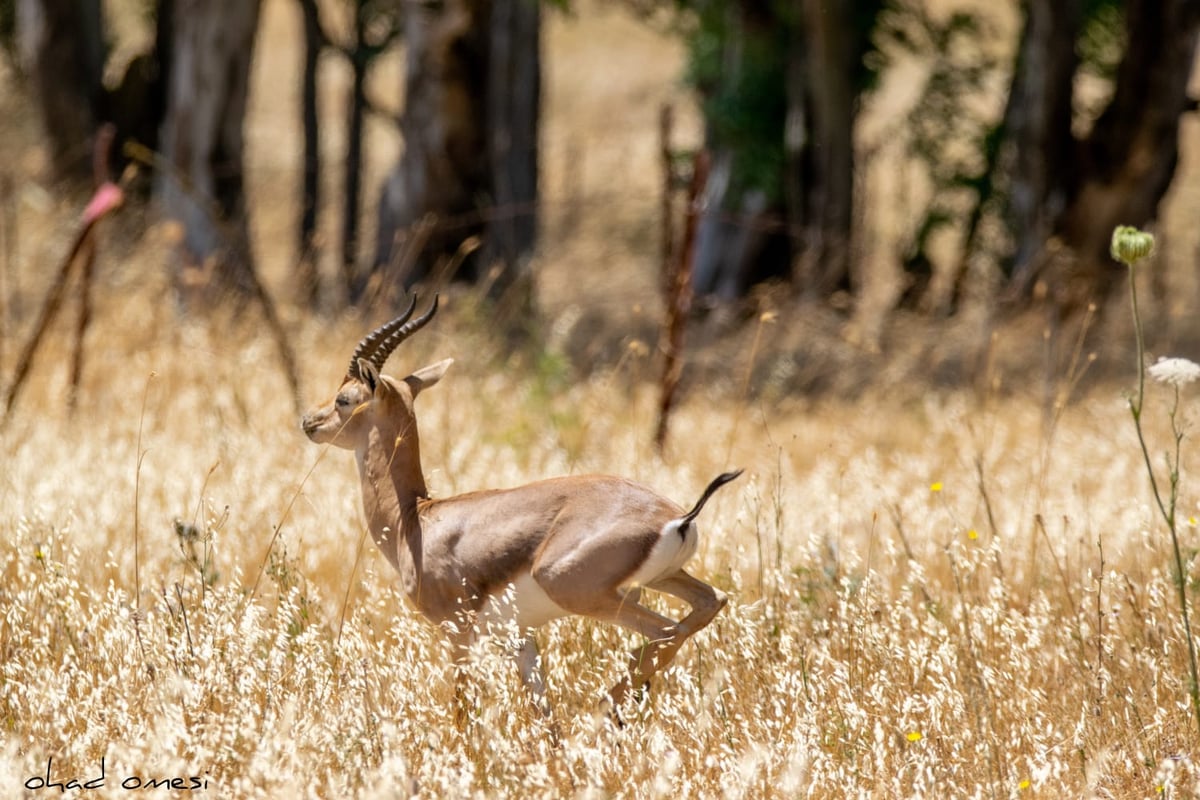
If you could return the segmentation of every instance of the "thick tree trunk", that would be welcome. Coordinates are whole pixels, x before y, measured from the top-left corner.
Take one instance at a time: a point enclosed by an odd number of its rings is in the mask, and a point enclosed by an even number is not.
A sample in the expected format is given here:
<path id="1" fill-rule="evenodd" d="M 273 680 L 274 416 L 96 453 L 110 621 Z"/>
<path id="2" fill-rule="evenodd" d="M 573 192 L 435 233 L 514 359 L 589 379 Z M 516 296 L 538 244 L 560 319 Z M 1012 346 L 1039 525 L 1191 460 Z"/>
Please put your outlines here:
<path id="1" fill-rule="evenodd" d="M 865 70 L 862 59 L 869 44 L 870 23 L 880 4 L 869 1 L 834 3 L 806 0 L 777 4 L 748 1 L 724 7 L 723 16 L 708 15 L 701 20 L 724 49 L 719 71 L 700 83 L 709 117 L 705 143 L 712 153 L 713 168 L 706 193 L 706 213 L 700 222 L 693 269 L 697 293 L 722 303 L 743 295 L 755 282 L 772 277 L 790 277 L 798 290 L 815 298 L 852 288 L 850 246 L 854 216 L 854 127 Z M 706 47 L 697 47 L 696 59 L 704 62 Z"/>
<path id="2" fill-rule="evenodd" d="M 17 7 L 18 50 L 24 67 L 32 78 L 35 98 L 39 104 L 53 167 L 58 177 L 91 177 L 91 143 L 99 122 L 106 114 L 102 77 L 106 56 L 100 0 L 19 0 Z"/>
<path id="3" fill-rule="evenodd" d="M 411 228 L 429 215 L 437 218 L 438 228 L 429 238 L 422 253 L 410 259 L 406 274 L 397 276 L 407 287 L 427 276 L 439 258 L 457 247 L 457 240 L 482 231 L 480 220 L 447 228 L 452 219 L 468 217 L 474 209 L 474 188 L 484 186 L 487 172 L 483 109 L 479 106 L 485 90 L 484 78 L 469 60 L 481 53 L 487 21 L 482 3 L 477 0 L 448 0 L 438 10 L 428 5 L 411 6 L 405 29 L 407 45 L 404 114 L 400 125 L 405 150 L 385 182 L 380 203 L 376 268 L 387 266 L 400 257 Z"/>
<path id="4" fill-rule="evenodd" d="M 492 294 L 497 297 L 512 289 L 522 295 L 514 299 L 519 307 L 527 307 L 531 301 L 528 259 L 534 248 L 537 234 L 538 156 L 541 73 L 538 43 L 540 39 L 540 3 L 533 0 L 493 0 L 488 59 L 487 133 L 494 212 L 488 215 L 481 258 L 484 266 L 499 266 Z"/>
<path id="5" fill-rule="evenodd" d="M 184 225 L 183 254 L 176 272 L 176 283 L 185 301 L 216 302 L 228 291 L 247 296 L 255 292 L 244 195 L 243 130 L 247 99 L 249 73 L 259 13 L 260 0 L 173 0 L 170 40 L 171 63 L 169 68 L 167 109 L 161 139 L 163 152 L 174 171 L 158 176 L 158 192 L 164 215 Z"/>
<path id="6" fill-rule="evenodd" d="M 853 186 L 854 164 L 853 132 L 858 103 L 858 90 L 855 80 L 867 42 L 858 35 L 848 4 L 828 4 L 819 0 L 801 0 L 803 42 L 792 50 L 792 61 L 800 60 L 789 69 L 787 147 L 790 165 L 789 204 L 792 229 L 802 235 L 794 266 L 796 286 L 805 294 L 819 298 L 851 287 L 850 248 L 853 218 Z"/>
<path id="7" fill-rule="evenodd" d="M 450 260 L 468 238 L 479 235 L 484 239 L 483 257 L 468 258 L 458 269 L 458 276 L 477 281 L 496 267 L 494 288 L 501 291 L 521 275 L 536 232 L 537 147 L 536 138 L 540 83 L 538 49 L 540 6 L 532 0 L 449 0 L 437 8 L 426 4 L 412 6 L 406 25 L 407 65 L 402 133 L 405 151 L 384 184 L 380 203 L 377 251 L 374 268 L 388 280 L 410 286 Z M 420 223 L 424 229 L 419 247 L 409 237 Z"/>
<path id="8" fill-rule="evenodd" d="M 1079 63 L 1075 45 L 1083 19 L 1082 0 L 1030 0 L 1003 124 L 1005 143 L 998 154 L 994 172 L 1006 176 L 1006 226 L 1013 236 L 1014 250 L 1006 266 L 1012 292 L 1026 295 L 1035 272 L 1034 264 L 1065 206 L 1073 179 L 1072 153 L 1075 142 L 1071 132 L 1073 79 Z"/>
<path id="9" fill-rule="evenodd" d="M 694 290 L 701 305 L 711 306 L 731 303 L 742 297 L 762 272 L 760 262 L 773 232 L 769 217 L 776 216 L 778 209 L 772 208 L 765 190 L 756 188 L 733 191 L 736 154 L 732 147 L 718 147 L 711 155 L 711 171 L 703 188 L 704 198 L 699 204 L 705 210 L 696 222 L 696 239 L 692 253 L 691 270 Z M 777 274 L 785 274 L 786 259 L 777 267 Z"/>
<path id="10" fill-rule="evenodd" d="M 789 258 L 764 258 L 773 237 L 777 237 L 791 181 L 785 174 L 785 143 L 788 34 L 792 31 L 767 9 L 748 2 L 724 7 L 703 22 L 720 44 L 719 67 L 699 82 L 706 118 L 705 147 L 710 153 L 711 169 L 704 189 L 691 268 L 694 289 L 700 306 L 730 303 L 743 295 L 759 277 L 787 275 Z"/>
<path id="11" fill-rule="evenodd" d="M 361 201 L 361 179 L 363 152 L 363 130 L 366 101 L 365 88 L 367 61 L 361 58 L 352 60 L 351 89 L 348 102 L 347 148 L 344 168 L 343 205 L 342 269 L 348 297 L 354 303 L 361 297 L 367 285 L 368 276 L 358 268 L 359 220 Z M 359 12 L 359 37 L 356 41 L 361 41 L 361 12 Z"/>

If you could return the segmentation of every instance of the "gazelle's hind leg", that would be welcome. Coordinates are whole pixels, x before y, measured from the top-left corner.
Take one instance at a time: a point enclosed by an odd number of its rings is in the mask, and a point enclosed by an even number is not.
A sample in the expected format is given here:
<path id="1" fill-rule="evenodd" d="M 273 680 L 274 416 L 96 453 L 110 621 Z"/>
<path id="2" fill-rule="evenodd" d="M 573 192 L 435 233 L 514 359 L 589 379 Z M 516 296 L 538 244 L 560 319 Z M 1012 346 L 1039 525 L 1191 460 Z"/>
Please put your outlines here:
<path id="1" fill-rule="evenodd" d="M 550 598 L 566 611 L 607 622 L 616 623 L 647 638 L 652 643 L 668 640 L 677 632 L 678 622 L 653 611 L 639 604 L 640 590 L 636 588 L 625 590 L 613 588 L 603 591 L 578 592 L 578 585 L 557 586 L 542 584 Z M 654 670 L 645 668 L 650 662 L 636 655 L 646 648 L 639 648 L 631 658 L 629 670 L 639 672 L 635 685 L 641 686 Z M 623 699 L 629 683 L 628 678 L 617 685 L 627 687 L 619 691 L 616 686 L 611 694 L 614 704 L 619 704 Z"/>
<path id="2" fill-rule="evenodd" d="M 631 652 L 628 675 L 609 690 L 614 711 L 621 706 L 629 690 L 642 688 L 655 673 L 669 665 L 684 642 L 711 622 L 727 602 L 726 595 L 682 570 L 677 573 L 649 584 L 649 588 L 678 597 L 691 606 L 691 612 L 680 621 L 664 627 L 657 637 L 643 631 L 651 641 Z M 633 613 L 624 618 L 619 614 L 615 621 L 634 630 L 641 630 L 627 622 L 633 621 Z"/>
<path id="3" fill-rule="evenodd" d="M 695 633 L 707 626 L 724 607 L 729 600 L 724 593 L 691 575 L 683 569 L 672 575 L 649 584 L 650 588 L 680 598 L 692 608 L 691 612 L 678 623 L 681 635 L 679 644 Z"/>

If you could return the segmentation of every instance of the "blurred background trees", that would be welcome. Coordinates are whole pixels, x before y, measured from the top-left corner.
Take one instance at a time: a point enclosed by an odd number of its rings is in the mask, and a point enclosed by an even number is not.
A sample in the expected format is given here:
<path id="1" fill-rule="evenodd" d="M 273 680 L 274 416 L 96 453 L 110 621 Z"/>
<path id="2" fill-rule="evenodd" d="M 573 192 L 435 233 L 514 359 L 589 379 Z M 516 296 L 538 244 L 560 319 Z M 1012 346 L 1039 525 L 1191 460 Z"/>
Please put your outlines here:
<path id="1" fill-rule="evenodd" d="M 1064 312 L 1107 297 L 1124 270 L 1107 255 L 1110 231 L 1125 219 L 1141 225 L 1153 222 L 1179 161 L 1179 120 L 1196 105 L 1188 91 L 1200 28 L 1200 5 L 1182 0 L 1160 2 L 1101 0 L 1033 1 L 1025 4 L 1025 18 L 1003 119 L 992 134 L 995 142 L 978 207 L 992 203 L 1008 243 L 995 254 L 1007 281 L 1008 299 L 1025 301 L 1040 283 Z M 1075 90 L 1083 73 L 1102 79 L 1107 102 L 1087 102 Z"/>
<path id="2" fill-rule="evenodd" d="M 884 5 L 881 0 L 854 0 L 833 4 L 801 0 L 791 3 L 697 0 L 683 5 L 682 31 L 689 44 L 690 81 L 700 95 L 705 122 L 705 145 L 711 154 L 712 167 L 705 192 L 706 213 L 701 219 L 693 269 L 696 291 L 714 302 L 728 302 L 744 295 L 753 284 L 768 278 L 792 279 L 798 292 L 820 297 L 851 289 L 851 246 L 854 210 L 854 125 L 862 94 L 870 84 L 872 74 L 864 60 L 875 18 Z"/>
<path id="3" fill-rule="evenodd" d="M 451 0 L 435 5 L 412 5 L 407 18 L 404 96 L 400 129 L 405 151 L 384 183 L 379 208 L 378 242 L 371 269 L 388 285 L 409 286 L 430 276 L 439 264 L 448 264 L 456 275 L 473 281 L 487 279 L 496 297 L 523 279 L 536 237 L 540 66 L 540 5 L 529 0 Z M 481 248 L 469 253 L 474 237 L 481 237 Z M 351 299 L 362 295 L 356 287 Z"/>
<path id="4" fill-rule="evenodd" d="M 50 148 L 51 162 L 61 178 L 78 180 L 92 176 L 92 142 L 102 123 L 114 123 L 119 142 L 136 141 L 150 152 L 161 151 L 154 191 L 164 214 L 184 224 L 180 258 L 174 266 L 178 290 L 190 295 L 218 292 L 253 293 L 255 285 L 244 192 L 243 130 L 249 75 L 259 11 L 259 1 L 195 2 L 191 0 L 160 0 L 153 8 L 154 33 L 152 49 L 128 62 L 123 74 L 110 89 L 104 82 L 108 44 L 101 4 L 96 0 L 17 0 L 13 17 L 16 49 L 37 98 Z M 113 151 L 114 167 L 124 160 L 119 147 Z"/>
<path id="5" fill-rule="evenodd" d="M 629 7 L 685 44 L 686 75 L 703 122 L 704 173 L 694 242 L 686 266 L 702 307 L 738 305 L 762 283 L 783 284 L 794 297 L 851 308 L 864 290 L 864 255 L 877 240 L 863 178 L 875 157 L 903 158 L 928 186 L 923 208 L 906 210 L 914 221 L 892 253 L 901 282 L 893 302 L 949 314 L 973 295 L 999 308 L 1046 301 L 1063 315 L 1108 296 L 1119 273 L 1106 256 L 1107 235 L 1115 224 L 1152 225 L 1178 165 L 1180 120 L 1196 106 L 1189 89 L 1200 26 L 1200 4 L 1186 0 L 1028 0 L 998 4 L 921 0 L 670 0 L 628 0 Z M 449 278 L 481 283 L 494 299 L 514 289 L 524 305 L 531 303 L 538 236 L 543 15 L 574 13 L 571 4 L 497 0 L 402 3 L 398 0 L 295 0 L 303 19 L 303 68 L 286 79 L 302 97 L 303 189 L 296 203 L 296 296 L 311 308 L 324 296 L 352 305 L 393 302 L 402 288 Z M 113 168 L 132 155 L 153 162 L 155 207 L 184 226 L 175 284 L 208 299 L 254 291 L 243 129 L 260 2 L 161 0 L 142 4 L 153 44 L 115 75 L 108 64 L 107 7 L 96 0 L 0 0 L 0 31 L 44 122 L 51 162 L 60 178 L 82 182 L 89 173 L 90 142 L 101 123 L 115 122 L 120 142 L 138 142 L 145 150 L 114 149 Z M 331 249 L 317 236 L 322 172 L 317 88 L 324 53 L 350 68 L 340 200 L 340 246 Z M 886 157 L 863 139 L 860 111 L 913 62 L 910 112 L 886 136 Z M 403 147 L 383 180 L 363 180 L 364 118 L 390 120 Z M 384 97 L 367 96 L 372 64 L 397 48 L 404 53 L 402 77 Z"/>

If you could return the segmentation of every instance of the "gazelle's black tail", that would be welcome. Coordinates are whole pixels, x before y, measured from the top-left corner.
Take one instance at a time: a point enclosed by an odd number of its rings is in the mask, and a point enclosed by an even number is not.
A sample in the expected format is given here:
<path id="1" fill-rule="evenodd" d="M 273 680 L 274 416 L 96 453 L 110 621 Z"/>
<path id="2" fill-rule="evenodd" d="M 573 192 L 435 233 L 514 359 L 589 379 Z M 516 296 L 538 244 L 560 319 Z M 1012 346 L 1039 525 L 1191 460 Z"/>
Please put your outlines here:
<path id="1" fill-rule="evenodd" d="M 685 535 L 688 527 L 701 512 L 705 504 L 716 491 L 742 474 L 743 470 L 739 469 L 734 471 L 723 473 L 710 482 L 693 508 L 682 517 L 678 530 L 681 536 Z"/>

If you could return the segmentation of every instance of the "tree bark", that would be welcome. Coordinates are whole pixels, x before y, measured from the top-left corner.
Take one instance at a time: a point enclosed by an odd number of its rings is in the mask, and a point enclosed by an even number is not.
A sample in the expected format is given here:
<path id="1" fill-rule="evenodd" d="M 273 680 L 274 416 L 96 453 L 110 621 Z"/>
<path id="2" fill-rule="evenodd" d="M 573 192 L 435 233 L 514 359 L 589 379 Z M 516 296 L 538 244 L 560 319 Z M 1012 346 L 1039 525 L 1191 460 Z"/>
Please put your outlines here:
<path id="1" fill-rule="evenodd" d="M 744 0 L 739 4 L 700 10 L 701 26 L 707 28 L 704 47 L 694 46 L 694 60 L 704 61 L 708 38 L 717 38 L 723 51 L 719 70 L 706 76 L 700 87 L 706 114 L 706 146 L 712 154 L 713 169 L 706 192 L 707 212 L 700 222 L 695 253 L 694 275 L 697 293 L 724 303 L 741 296 L 756 282 L 773 277 L 789 277 L 798 291 L 821 299 L 852 285 L 850 249 L 854 217 L 854 127 L 866 70 L 862 59 L 869 45 L 871 23 L 881 4 L 872 0 L 839 3 L 805 0 L 776 4 Z"/>
<path id="2" fill-rule="evenodd" d="M 249 239 L 244 188 L 243 133 L 250 68 L 260 5 L 259 0 L 173 0 L 170 39 L 171 62 L 168 72 L 168 97 L 160 147 L 173 171 L 158 177 L 158 194 L 164 215 L 180 222 L 184 228 L 181 259 L 176 269 L 176 284 L 184 301 L 217 302 L 228 292 L 247 297 L 256 293 Z"/>
<path id="3" fill-rule="evenodd" d="M 476 0 L 448 0 L 438 10 L 428 5 L 411 7 L 406 26 L 406 72 L 401 130 L 405 150 L 384 184 L 379 210 L 376 268 L 384 267 L 400 256 L 407 231 L 429 214 L 437 219 L 437 230 L 430 234 L 422 254 L 406 260 L 411 265 L 406 274 L 396 276 L 407 287 L 427 276 L 439 258 L 457 246 L 454 240 L 483 230 L 477 218 L 450 231 L 447 227 L 452 218 L 469 217 L 474 208 L 474 188 L 484 186 L 487 172 L 483 111 L 478 100 L 484 97 L 484 78 L 473 68 L 467 57 L 481 52 L 486 18 L 481 18 L 484 5 Z"/>
<path id="4" fill-rule="evenodd" d="M 19 0 L 17 11 L 18 50 L 24 66 L 32 77 L 35 97 L 39 106 L 54 171 L 59 178 L 91 178 L 92 139 L 106 112 L 102 77 L 107 54 L 100 0 Z"/>
<path id="5" fill-rule="evenodd" d="M 481 258 L 485 266 L 500 265 L 492 290 L 497 298 L 512 289 L 521 293 L 516 305 L 525 308 L 532 302 L 527 259 L 534 249 L 537 233 L 536 201 L 538 194 L 538 121 L 540 114 L 541 71 L 538 44 L 540 37 L 540 2 L 529 0 L 493 0 L 488 64 L 487 121 L 493 212 L 488 216 Z"/>
<path id="6" fill-rule="evenodd" d="M 698 304 L 711 306 L 736 301 L 759 278 L 787 275 L 789 258 L 765 258 L 772 236 L 777 236 L 792 180 L 786 173 L 785 134 L 787 119 L 787 77 L 789 37 L 795 30 L 776 16 L 773 10 L 751 1 L 703 10 L 700 18 L 706 34 L 720 43 L 718 62 L 697 67 L 697 72 L 707 73 L 698 80 L 706 124 L 705 147 L 710 154 L 711 169 L 705 185 L 691 268 Z M 703 52 L 693 57 L 703 61 Z"/>
<path id="7" fill-rule="evenodd" d="M 358 267 L 358 235 L 361 200 L 361 179 L 363 144 L 363 130 L 366 102 L 365 85 L 369 61 L 365 48 L 364 11 L 361 3 L 354 3 L 354 50 L 350 53 L 351 83 L 347 112 L 347 149 L 344 173 L 343 198 L 342 268 L 348 297 L 355 303 L 366 289 L 368 274 L 362 274 Z"/>
<path id="8" fill-rule="evenodd" d="M 407 58 L 404 109 L 401 127 L 405 151 L 382 188 L 374 270 L 407 287 L 428 277 L 438 265 L 448 263 L 471 236 L 483 236 L 482 252 L 460 264 L 457 277 L 480 281 L 494 267 L 492 290 L 502 292 L 522 275 L 536 234 L 537 145 L 540 81 L 539 55 L 540 5 L 532 0 L 448 0 L 440 6 L 413 5 L 406 27 Z M 405 253 L 405 239 L 425 220 L 420 253 Z"/>

